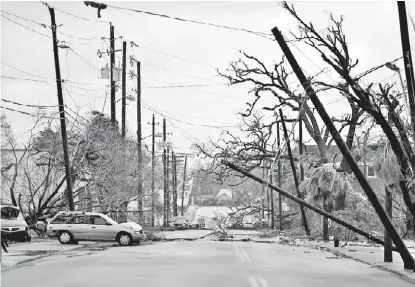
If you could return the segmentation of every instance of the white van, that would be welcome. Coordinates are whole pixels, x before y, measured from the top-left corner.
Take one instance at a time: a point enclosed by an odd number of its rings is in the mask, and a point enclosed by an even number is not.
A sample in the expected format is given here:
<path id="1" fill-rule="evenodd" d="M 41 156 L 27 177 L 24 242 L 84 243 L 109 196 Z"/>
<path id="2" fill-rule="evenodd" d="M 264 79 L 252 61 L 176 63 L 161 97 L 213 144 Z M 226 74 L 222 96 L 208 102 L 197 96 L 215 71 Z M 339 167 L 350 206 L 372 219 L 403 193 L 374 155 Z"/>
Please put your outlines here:
<path id="1" fill-rule="evenodd" d="M 31 238 L 28 226 L 19 208 L 9 205 L 0 205 L 1 213 L 1 234 L 3 238 L 9 241 L 30 242 Z"/>

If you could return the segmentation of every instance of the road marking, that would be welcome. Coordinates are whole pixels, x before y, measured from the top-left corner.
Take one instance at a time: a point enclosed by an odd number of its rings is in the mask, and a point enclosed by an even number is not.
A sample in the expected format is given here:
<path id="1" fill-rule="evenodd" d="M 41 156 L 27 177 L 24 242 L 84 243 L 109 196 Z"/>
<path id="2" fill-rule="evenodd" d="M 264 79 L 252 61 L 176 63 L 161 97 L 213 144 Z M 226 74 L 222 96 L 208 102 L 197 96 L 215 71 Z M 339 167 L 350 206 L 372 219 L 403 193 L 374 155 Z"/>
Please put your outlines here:
<path id="1" fill-rule="evenodd" d="M 235 245 L 236 252 L 241 262 L 244 263 L 246 262 L 244 258 L 241 253 L 237 243 L 234 242 L 234 247 Z"/>
<path id="2" fill-rule="evenodd" d="M 238 248 L 240 252 L 242 257 L 243 257 L 246 262 L 251 263 L 253 262 L 251 260 L 244 248 L 237 243 L 239 242 L 236 242 L 237 248 Z"/>
<path id="3" fill-rule="evenodd" d="M 255 278 L 251 277 L 249 277 L 249 280 L 252 286 L 255 287 L 260 287 Z"/>
<path id="4" fill-rule="evenodd" d="M 266 280 L 262 278 L 259 279 L 259 280 L 261 283 L 262 287 L 269 287 L 269 285 L 268 285 Z"/>
<path id="5" fill-rule="evenodd" d="M 252 286 L 253 287 L 269 287 L 269 286 L 266 281 L 265 279 L 261 278 L 249 277 L 249 280 Z M 259 280 L 259 284 L 258 282 Z"/>

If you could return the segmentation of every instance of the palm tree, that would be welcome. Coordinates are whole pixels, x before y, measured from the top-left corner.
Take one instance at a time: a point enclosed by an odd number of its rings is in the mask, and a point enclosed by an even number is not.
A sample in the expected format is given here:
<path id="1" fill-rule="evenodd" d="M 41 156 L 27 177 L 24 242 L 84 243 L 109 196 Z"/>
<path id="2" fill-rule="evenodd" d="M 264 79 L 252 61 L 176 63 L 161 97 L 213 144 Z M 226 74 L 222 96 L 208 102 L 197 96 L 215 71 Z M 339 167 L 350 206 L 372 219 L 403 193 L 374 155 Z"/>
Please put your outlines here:
<path id="1" fill-rule="evenodd" d="M 337 172 L 332 164 L 323 164 L 315 169 L 311 177 L 304 180 L 300 185 L 300 190 L 303 194 L 307 194 L 306 200 L 322 208 L 327 212 L 332 212 L 336 206 L 335 201 L 339 194 L 346 194 L 353 188 L 346 173 Z M 323 240 L 328 241 L 329 239 L 328 224 L 328 220 L 325 216 L 323 219 Z"/>

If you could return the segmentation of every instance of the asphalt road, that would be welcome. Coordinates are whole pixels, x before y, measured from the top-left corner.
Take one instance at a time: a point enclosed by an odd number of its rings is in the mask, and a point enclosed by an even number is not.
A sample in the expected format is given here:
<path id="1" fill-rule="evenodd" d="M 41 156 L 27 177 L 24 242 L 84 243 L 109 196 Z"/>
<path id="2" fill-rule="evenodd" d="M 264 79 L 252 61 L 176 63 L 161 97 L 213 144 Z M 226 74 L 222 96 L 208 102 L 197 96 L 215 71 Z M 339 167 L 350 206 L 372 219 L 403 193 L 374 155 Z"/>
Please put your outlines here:
<path id="1" fill-rule="evenodd" d="M 343 287 L 355 286 L 398 287 L 413 286 L 395 275 L 348 259 L 337 259 L 333 254 L 320 251 L 279 245 L 243 242 L 218 242 L 217 241 L 169 242 L 127 247 L 113 247 L 102 250 L 98 248 L 87 247 L 40 259 L 2 272 L 1 281 L 3 287 L 103 287 L 134 286 L 157 287 L 208 287 L 232 286 L 239 287 L 285 287 L 318 286 Z"/>

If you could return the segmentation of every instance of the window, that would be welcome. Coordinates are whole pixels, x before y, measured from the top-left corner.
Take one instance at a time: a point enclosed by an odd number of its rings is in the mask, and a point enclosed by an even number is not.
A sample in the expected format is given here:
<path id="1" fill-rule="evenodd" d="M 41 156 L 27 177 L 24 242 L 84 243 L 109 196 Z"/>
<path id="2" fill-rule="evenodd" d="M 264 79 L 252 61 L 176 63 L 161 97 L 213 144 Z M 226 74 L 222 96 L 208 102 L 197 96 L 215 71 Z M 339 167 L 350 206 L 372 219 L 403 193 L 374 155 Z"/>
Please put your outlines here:
<path id="1" fill-rule="evenodd" d="M 5 207 L 4 206 L 1 210 L 1 219 L 11 220 L 9 219 L 17 219 L 19 215 L 20 211 L 17 209 Z"/>
<path id="2" fill-rule="evenodd" d="M 367 177 L 375 177 L 375 171 L 373 167 L 373 166 L 368 165 L 367 168 Z"/>
<path id="3" fill-rule="evenodd" d="M 91 216 L 90 224 L 97 225 L 106 225 L 107 221 L 101 217 L 99 216 Z"/>
<path id="4" fill-rule="evenodd" d="M 74 218 L 74 224 L 89 224 L 89 218 L 90 217 L 86 216 L 82 215 L 84 216 L 78 216 Z"/>
<path id="5" fill-rule="evenodd" d="M 60 224 L 64 223 L 73 217 L 72 215 L 61 215 L 59 216 L 50 222 L 50 224 Z"/>

